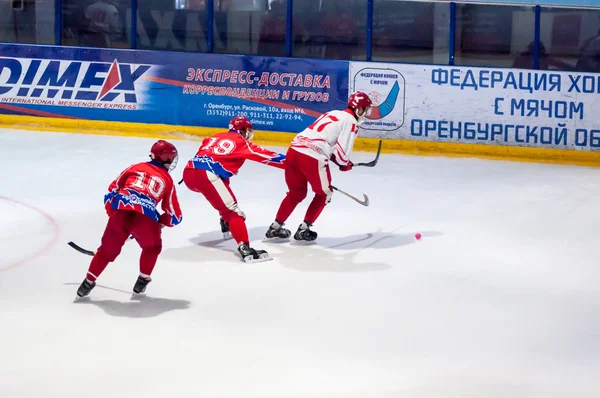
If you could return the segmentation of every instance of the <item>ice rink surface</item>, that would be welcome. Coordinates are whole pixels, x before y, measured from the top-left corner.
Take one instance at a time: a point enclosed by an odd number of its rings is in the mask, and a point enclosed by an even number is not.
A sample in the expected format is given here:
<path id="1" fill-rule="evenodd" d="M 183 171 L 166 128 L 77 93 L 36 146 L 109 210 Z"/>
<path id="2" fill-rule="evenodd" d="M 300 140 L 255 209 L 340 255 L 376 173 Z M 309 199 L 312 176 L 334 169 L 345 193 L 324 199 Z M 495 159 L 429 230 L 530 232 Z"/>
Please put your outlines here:
<path id="1" fill-rule="evenodd" d="M 362 207 L 337 192 L 314 228 L 321 235 L 316 245 L 305 247 L 261 242 L 286 191 L 281 170 L 248 162 L 231 184 L 245 213 L 254 247 L 269 250 L 275 261 L 244 265 L 234 253 L 234 242 L 222 242 L 217 215 L 202 197 L 177 185 L 184 216 L 182 225 L 163 231 L 164 247 L 145 298 L 130 300 L 130 293 L 138 274 L 139 246 L 128 242 L 119 258 L 101 276 L 89 299 L 72 303 L 91 258 L 66 246 L 70 239 L 91 250 L 97 247 L 107 219 L 102 199 L 110 182 L 124 167 L 147 158 L 153 139 L 0 130 L 0 221 L 0 398 L 132 398 L 189 398 L 598 398 L 600 394 L 600 169 L 468 159 L 382 155 L 377 168 L 358 168 L 346 174 L 333 170 L 333 184 L 354 194 L 368 193 L 372 206 Z M 175 141 L 181 161 L 172 175 L 178 182 L 185 163 L 195 152 L 199 142 Z M 309 200 L 300 206 L 287 224 L 293 231 L 301 221 Z M 355 153 L 354 161 L 370 161 L 373 153 Z M 418 231 L 424 236 L 420 242 L 413 238 Z"/>

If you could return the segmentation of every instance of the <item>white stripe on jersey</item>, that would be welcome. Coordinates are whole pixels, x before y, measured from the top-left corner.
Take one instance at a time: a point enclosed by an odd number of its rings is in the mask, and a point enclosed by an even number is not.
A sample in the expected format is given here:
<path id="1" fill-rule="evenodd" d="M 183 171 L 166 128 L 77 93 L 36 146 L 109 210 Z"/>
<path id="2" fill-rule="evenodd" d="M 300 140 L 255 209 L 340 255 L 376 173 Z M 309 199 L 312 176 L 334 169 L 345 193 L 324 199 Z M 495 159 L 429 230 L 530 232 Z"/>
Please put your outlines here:
<path id="1" fill-rule="evenodd" d="M 328 203 L 333 193 L 332 189 L 331 191 L 330 185 L 327 174 L 327 169 L 320 164 L 319 165 L 319 174 L 321 185 L 323 191 L 327 196 Z"/>
<path id="2" fill-rule="evenodd" d="M 132 164 L 120 173 L 116 179 L 115 178 L 116 185 L 115 189 L 119 191 L 121 187 L 118 184 L 118 183 L 122 176 L 126 174 L 130 169 L 137 165 L 138 164 Z"/>
<path id="3" fill-rule="evenodd" d="M 209 180 L 212 184 L 216 190 L 219 196 L 227 208 L 232 211 L 237 213 L 245 219 L 245 215 L 240 208 L 220 177 L 209 171 L 205 171 Z"/>
<path id="4" fill-rule="evenodd" d="M 173 184 L 171 191 L 169 195 L 168 202 L 169 209 L 170 215 L 176 215 L 175 212 L 175 210 L 173 206 L 173 194 L 175 191 L 175 187 Z"/>

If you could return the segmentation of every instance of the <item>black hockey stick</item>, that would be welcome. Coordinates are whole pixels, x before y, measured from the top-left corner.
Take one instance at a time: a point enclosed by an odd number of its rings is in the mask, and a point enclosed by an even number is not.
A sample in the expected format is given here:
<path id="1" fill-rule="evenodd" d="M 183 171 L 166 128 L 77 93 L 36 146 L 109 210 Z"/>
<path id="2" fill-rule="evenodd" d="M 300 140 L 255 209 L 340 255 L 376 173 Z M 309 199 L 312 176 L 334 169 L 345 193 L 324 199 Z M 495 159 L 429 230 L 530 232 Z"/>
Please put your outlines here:
<path id="1" fill-rule="evenodd" d="M 354 166 L 361 166 L 370 167 L 374 167 L 377 163 L 379 158 L 382 145 L 382 140 L 380 140 L 379 143 L 375 159 L 369 162 L 365 163 L 358 163 Z"/>
<path id="2" fill-rule="evenodd" d="M 364 199 L 362 200 L 359 199 L 334 186 L 331 188 L 343 194 L 360 204 L 364 206 L 369 206 L 370 202 L 368 196 L 365 194 L 363 194 Z"/>
<path id="3" fill-rule="evenodd" d="M 83 254 L 89 255 L 90 256 L 94 256 L 95 254 L 95 252 L 83 248 L 71 241 L 67 243 L 70 246 L 74 249 Z M 133 236 L 130 236 L 126 242 L 127 242 L 133 239 Z"/>
<path id="4" fill-rule="evenodd" d="M 95 254 L 95 252 L 88 250 L 84 249 L 73 242 L 71 241 L 72 242 L 68 242 L 68 245 L 72 247 L 74 249 L 78 251 L 83 254 L 89 255 L 90 256 L 94 256 Z"/>

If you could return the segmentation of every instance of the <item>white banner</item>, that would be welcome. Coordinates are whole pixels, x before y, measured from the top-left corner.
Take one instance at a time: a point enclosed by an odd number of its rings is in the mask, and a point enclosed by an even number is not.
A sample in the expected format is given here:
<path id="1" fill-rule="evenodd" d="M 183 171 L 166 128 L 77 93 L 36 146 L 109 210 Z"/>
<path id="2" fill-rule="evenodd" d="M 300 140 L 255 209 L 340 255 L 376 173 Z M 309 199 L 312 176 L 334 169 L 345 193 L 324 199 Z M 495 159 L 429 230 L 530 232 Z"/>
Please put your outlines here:
<path id="1" fill-rule="evenodd" d="M 384 138 L 463 143 L 472 143 L 600 151 L 600 75 L 586 73 L 508 69 L 351 62 L 350 68 L 350 91 L 360 90 L 369 94 L 376 105 L 366 121 L 361 124 L 360 136 Z"/>

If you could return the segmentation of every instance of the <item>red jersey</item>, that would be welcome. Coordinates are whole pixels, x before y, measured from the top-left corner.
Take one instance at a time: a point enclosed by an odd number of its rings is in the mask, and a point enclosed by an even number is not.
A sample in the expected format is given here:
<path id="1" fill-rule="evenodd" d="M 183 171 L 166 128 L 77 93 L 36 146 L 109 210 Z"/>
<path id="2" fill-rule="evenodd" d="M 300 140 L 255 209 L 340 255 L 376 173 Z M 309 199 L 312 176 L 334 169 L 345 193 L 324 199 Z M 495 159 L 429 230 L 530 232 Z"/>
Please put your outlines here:
<path id="1" fill-rule="evenodd" d="M 132 165 L 123 171 L 109 186 L 109 193 L 105 195 L 105 207 L 109 215 L 116 210 L 132 210 L 143 214 L 166 226 L 171 227 L 179 224 L 182 220 L 182 215 L 173 181 L 166 167 L 158 162 L 152 161 Z M 160 215 L 156 208 L 160 202 L 164 214 Z"/>
<path id="2" fill-rule="evenodd" d="M 284 167 L 285 155 L 270 151 L 262 147 L 247 140 L 238 133 L 230 131 L 216 134 L 203 140 L 197 154 L 187 163 L 186 168 L 207 170 L 225 179 L 229 178 L 238 173 L 239 170 L 247 159 L 283 169 Z"/>

